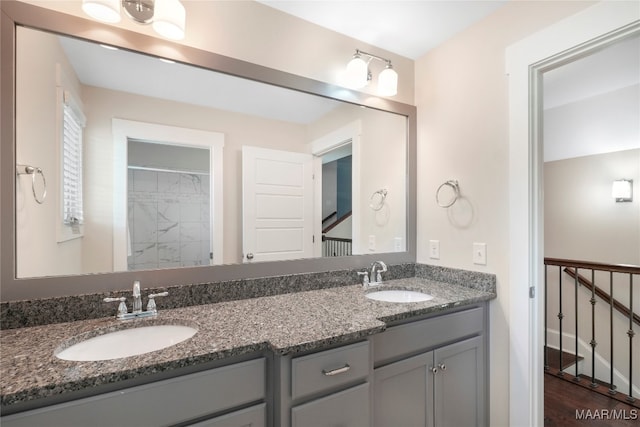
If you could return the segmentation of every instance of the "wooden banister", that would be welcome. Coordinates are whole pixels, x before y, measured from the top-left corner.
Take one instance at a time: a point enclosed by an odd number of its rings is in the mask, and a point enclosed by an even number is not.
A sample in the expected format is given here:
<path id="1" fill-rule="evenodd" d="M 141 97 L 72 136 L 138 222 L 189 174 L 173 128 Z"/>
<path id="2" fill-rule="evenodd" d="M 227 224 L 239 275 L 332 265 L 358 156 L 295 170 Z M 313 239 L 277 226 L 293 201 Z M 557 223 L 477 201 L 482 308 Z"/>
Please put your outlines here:
<path id="1" fill-rule="evenodd" d="M 350 211 L 344 215 L 328 226 L 322 230 L 322 233 L 325 233 L 331 230 L 341 223 L 347 219 L 352 216 L 352 211 Z"/>
<path id="2" fill-rule="evenodd" d="M 569 267 L 583 269 L 588 269 L 611 272 L 635 274 L 640 274 L 640 266 L 624 264 L 612 264 L 595 262 L 571 260 L 555 258 L 550 258 L 544 257 L 544 265 L 551 265 Z"/>
<path id="3" fill-rule="evenodd" d="M 614 297 L 613 301 L 613 305 L 616 310 L 621 313 L 628 319 L 630 315 L 630 310 L 624 305 L 616 299 Z M 611 296 L 605 291 L 599 287 L 595 285 L 595 294 L 609 304 L 611 301 Z M 577 278 L 579 283 L 584 286 L 590 289 L 593 285 L 591 281 L 579 274 L 577 274 Z M 570 276 L 575 279 L 576 277 L 576 270 L 566 267 L 563 271 Z M 640 317 L 637 313 L 633 313 L 633 319 L 634 323 L 640 325 Z"/>

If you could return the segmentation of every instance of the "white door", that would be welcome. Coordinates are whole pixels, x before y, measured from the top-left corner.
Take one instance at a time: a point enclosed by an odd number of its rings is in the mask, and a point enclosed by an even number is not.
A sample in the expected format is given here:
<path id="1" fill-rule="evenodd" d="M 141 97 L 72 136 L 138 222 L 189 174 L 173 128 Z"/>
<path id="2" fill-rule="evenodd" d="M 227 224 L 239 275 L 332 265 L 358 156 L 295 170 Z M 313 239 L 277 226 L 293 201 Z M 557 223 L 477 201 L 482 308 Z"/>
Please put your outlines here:
<path id="1" fill-rule="evenodd" d="M 313 180 L 313 155 L 307 154 L 244 146 L 242 155 L 243 185 L 243 262 L 287 260 L 294 259 L 313 257 L 313 206 L 314 201 Z"/>

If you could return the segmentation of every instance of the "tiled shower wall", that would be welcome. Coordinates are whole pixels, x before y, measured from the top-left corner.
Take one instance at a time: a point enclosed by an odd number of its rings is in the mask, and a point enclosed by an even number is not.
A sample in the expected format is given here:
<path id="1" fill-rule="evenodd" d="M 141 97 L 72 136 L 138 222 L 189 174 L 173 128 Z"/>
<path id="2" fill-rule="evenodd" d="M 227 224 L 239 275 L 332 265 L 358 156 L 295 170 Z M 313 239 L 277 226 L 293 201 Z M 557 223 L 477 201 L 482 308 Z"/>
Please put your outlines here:
<path id="1" fill-rule="evenodd" d="M 184 266 L 209 265 L 210 261 L 210 220 L 209 175 L 145 170 L 128 169 L 128 223 L 130 240 L 128 262 L 129 271 L 154 268 L 168 268 Z"/>

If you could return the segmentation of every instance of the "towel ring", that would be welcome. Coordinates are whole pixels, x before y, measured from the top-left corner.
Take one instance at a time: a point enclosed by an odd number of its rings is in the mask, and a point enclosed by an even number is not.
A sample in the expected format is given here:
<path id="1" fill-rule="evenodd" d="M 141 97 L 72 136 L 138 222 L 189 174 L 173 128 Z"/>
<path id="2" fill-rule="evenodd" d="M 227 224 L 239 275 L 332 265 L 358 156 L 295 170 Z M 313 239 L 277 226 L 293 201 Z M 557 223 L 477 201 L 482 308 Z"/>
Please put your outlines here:
<path id="1" fill-rule="evenodd" d="M 443 208 L 447 208 L 453 205 L 457 200 L 460 194 L 458 180 L 448 180 L 439 186 L 436 192 L 436 201 L 438 205 Z M 448 203 L 442 203 L 440 200 L 440 193 L 443 188 L 448 186 L 452 188 L 454 193 L 453 197 L 451 199 Z"/>
<path id="2" fill-rule="evenodd" d="M 43 204 L 46 198 L 47 190 L 46 179 L 43 172 L 41 168 L 28 165 L 17 165 L 17 174 L 20 175 L 25 175 L 23 174 L 31 175 L 32 181 L 32 191 L 35 201 L 39 204 Z M 36 190 L 36 175 L 40 175 L 43 183 L 43 189 L 42 194 L 39 198 Z"/>
<path id="3" fill-rule="evenodd" d="M 369 205 L 372 210 L 377 211 L 381 210 L 384 205 L 388 191 L 385 188 L 378 190 L 373 193 L 370 198 L 370 203 Z"/>

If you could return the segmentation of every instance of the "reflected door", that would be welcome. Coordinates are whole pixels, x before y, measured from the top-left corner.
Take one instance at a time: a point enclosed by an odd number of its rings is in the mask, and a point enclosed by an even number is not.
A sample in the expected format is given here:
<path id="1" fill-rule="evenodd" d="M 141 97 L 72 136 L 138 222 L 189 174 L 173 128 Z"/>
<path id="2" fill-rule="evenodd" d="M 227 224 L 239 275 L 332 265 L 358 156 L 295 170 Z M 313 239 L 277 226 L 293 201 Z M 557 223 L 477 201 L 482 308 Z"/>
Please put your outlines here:
<path id="1" fill-rule="evenodd" d="M 314 241 L 313 230 L 314 199 L 313 184 L 313 156 L 308 154 L 266 149 L 255 147 L 244 146 L 242 152 L 243 196 L 243 262 L 271 261 L 306 258 L 312 257 Z"/>

